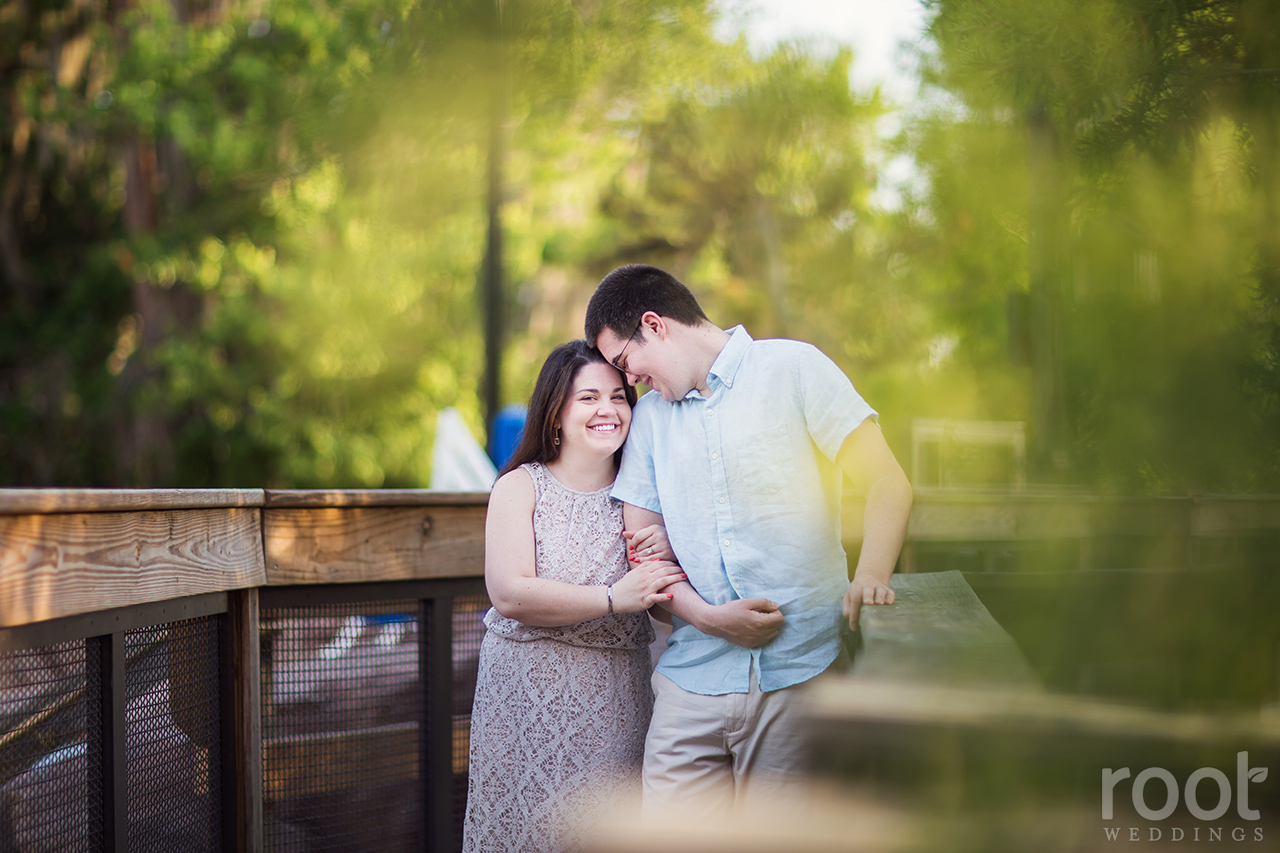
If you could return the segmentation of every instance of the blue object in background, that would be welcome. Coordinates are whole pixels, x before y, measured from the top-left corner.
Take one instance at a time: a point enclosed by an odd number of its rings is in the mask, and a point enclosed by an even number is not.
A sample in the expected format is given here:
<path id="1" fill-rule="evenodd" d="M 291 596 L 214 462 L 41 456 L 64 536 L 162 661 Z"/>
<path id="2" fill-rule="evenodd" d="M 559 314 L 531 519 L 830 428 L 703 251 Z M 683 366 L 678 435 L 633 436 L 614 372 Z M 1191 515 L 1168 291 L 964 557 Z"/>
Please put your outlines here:
<path id="1" fill-rule="evenodd" d="M 489 455 L 499 472 L 511 458 L 520 440 L 527 417 L 527 408 L 522 405 L 512 404 L 501 409 L 495 417 L 488 449 Z"/>
<path id="2" fill-rule="evenodd" d="M 367 624 L 374 625 L 385 625 L 395 623 L 415 621 L 418 615 L 414 613 L 392 613 L 390 614 L 381 614 L 365 616 L 364 619 Z"/>

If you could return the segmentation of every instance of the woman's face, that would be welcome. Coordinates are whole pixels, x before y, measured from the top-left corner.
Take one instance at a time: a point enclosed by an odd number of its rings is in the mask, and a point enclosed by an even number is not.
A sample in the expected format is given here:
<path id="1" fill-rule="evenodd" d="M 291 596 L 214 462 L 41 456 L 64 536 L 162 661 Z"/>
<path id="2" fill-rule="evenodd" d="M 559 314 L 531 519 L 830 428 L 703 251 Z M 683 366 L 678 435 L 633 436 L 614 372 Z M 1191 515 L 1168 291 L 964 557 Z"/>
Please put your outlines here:
<path id="1" fill-rule="evenodd" d="M 561 451 L 581 449 L 604 456 L 610 456 L 619 449 L 625 440 L 631 420 L 631 409 L 626 398 L 623 377 L 611 366 L 598 362 L 591 362 L 580 369 L 573 380 L 571 392 L 561 411 L 559 422 L 561 437 Z"/>

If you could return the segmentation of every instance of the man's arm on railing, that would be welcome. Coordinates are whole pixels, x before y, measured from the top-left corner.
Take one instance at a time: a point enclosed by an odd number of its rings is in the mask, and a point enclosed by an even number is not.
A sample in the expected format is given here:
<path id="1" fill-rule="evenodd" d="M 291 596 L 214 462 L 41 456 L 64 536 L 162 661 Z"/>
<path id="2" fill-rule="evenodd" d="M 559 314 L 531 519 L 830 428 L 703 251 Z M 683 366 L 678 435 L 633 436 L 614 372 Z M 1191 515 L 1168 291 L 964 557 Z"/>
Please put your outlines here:
<path id="1" fill-rule="evenodd" d="M 842 609 L 852 631 L 857 629 L 862 604 L 892 604 L 895 598 L 889 582 L 904 541 L 913 498 L 909 481 L 884 439 L 878 425 L 869 417 L 847 436 L 837 456 L 837 463 L 854 484 L 866 497 L 861 551 L 855 572 L 842 603 Z"/>

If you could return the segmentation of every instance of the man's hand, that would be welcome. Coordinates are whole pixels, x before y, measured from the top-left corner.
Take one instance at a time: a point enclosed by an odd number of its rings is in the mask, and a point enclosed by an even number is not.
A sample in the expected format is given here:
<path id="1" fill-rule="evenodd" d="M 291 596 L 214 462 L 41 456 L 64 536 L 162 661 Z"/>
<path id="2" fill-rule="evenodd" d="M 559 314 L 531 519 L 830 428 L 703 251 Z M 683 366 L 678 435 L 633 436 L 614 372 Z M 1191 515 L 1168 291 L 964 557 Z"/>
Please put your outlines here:
<path id="1" fill-rule="evenodd" d="M 856 631 L 858 628 L 861 608 L 864 604 L 877 605 L 885 605 L 894 603 L 896 595 L 893 589 L 885 582 L 860 579 L 856 577 L 851 582 L 842 601 L 842 613 L 848 620 L 850 630 Z"/>
<path id="2" fill-rule="evenodd" d="M 729 641 L 744 648 L 756 648 L 766 645 L 778 635 L 784 620 L 778 604 L 766 599 L 755 598 L 735 600 L 722 605 L 711 607 L 707 615 L 697 627 L 703 632 Z"/>
<path id="3" fill-rule="evenodd" d="M 647 560 L 663 560 L 673 562 L 678 562 L 672 549 L 665 528 L 662 524 L 652 524 L 634 531 L 624 530 L 623 534 L 628 544 L 628 557 L 630 561 L 638 563 Z"/>

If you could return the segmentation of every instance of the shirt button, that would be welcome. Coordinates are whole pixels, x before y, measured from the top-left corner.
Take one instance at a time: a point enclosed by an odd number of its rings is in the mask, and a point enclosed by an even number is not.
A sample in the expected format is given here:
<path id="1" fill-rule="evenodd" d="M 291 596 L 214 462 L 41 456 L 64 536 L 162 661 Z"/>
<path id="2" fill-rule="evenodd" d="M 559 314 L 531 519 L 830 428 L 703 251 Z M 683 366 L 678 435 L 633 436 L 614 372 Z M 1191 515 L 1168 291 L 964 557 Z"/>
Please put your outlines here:
<path id="1" fill-rule="evenodd" d="M 718 453 L 712 453 L 711 457 L 713 460 L 718 459 Z"/>
<path id="2" fill-rule="evenodd" d="M 715 410 L 713 409 L 708 409 L 707 412 L 708 415 L 713 415 L 715 414 Z"/>
<path id="3" fill-rule="evenodd" d="M 725 498 L 723 497 L 721 497 L 718 499 L 721 504 L 725 503 Z"/>
<path id="4" fill-rule="evenodd" d="M 725 547 L 730 546 L 731 542 L 731 541 L 726 539 L 723 543 Z"/>

